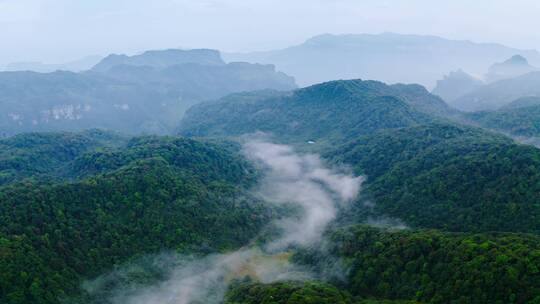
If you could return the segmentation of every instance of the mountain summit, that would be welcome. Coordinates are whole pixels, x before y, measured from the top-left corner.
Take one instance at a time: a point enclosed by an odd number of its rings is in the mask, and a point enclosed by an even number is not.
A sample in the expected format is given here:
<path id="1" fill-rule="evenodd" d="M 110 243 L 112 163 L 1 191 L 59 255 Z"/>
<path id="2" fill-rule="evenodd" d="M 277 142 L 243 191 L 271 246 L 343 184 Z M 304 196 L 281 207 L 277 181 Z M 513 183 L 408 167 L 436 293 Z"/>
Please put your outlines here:
<path id="1" fill-rule="evenodd" d="M 115 66 L 121 65 L 138 66 L 148 66 L 158 68 L 163 68 L 171 66 L 193 63 L 203 65 L 224 65 L 225 63 L 222 59 L 219 51 L 215 50 L 205 49 L 181 50 L 177 49 L 169 49 L 167 50 L 157 50 L 147 51 L 139 55 L 130 56 L 113 54 L 106 57 L 93 67 L 92 71 L 104 72 Z"/>
<path id="2" fill-rule="evenodd" d="M 494 82 L 499 80 L 517 77 L 530 72 L 537 70 L 535 67 L 531 66 L 526 58 L 520 55 L 515 55 L 510 58 L 504 61 L 505 62 L 496 63 L 490 67 L 486 77 L 487 82 Z"/>

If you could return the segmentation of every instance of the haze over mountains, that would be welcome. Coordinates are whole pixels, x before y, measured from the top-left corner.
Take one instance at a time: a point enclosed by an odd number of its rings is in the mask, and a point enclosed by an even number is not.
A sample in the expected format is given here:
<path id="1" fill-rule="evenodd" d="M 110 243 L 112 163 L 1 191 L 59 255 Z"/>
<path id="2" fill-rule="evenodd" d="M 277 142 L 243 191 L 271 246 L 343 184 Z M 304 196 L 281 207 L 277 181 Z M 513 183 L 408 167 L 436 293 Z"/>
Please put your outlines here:
<path id="1" fill-rule="evenodd" d="M 103 59 L 102 56 L 89 56 L 73 61 L 65 63 L 59 64 L 50 64 L 39 62 L 17 62 L 11 63 L 2 68 L 0 66 L 0 71 L 31 71 L 43 73 L 48 73 L 53 72 L 59 70 L 75 72 L 79 72 L 89 70 L 101 60 Z"/>
<path id="2" fill-rule="evenodd" d="M 497 45 L 388 33 L 379 35 L 321 35 L 288 49 L 250 54 L 225 54 L 209 49 L 147 51 L 133 56 L 110 54 L 85 71 L 40 73 L 33 71 L 0 72 L 0 268 L 0 303 L 15 304 L 307 304 L 540 303 L 540 147 L 521 142 L 540 143 L 540 54 Z"/>
<path id="3" fill-rule="evenodd" d="M 275 64 L 277 69 L 294 76 L 300 86 L 304 86 L 336 79 L 353 79 L 358 78 L 378 80 L 389 83 L 419 83 L 430 89 L 434 87 L 436 82 L 449 72 L 460 68 L 477 75 L 482 75 L 493 63 L 502 61 L 515 55 L 522 55 L 533 64 L 540 65 L 540 53 L 534 50 L 521 50 L 497 44 L 450 40 L 438 37 L 385 33 L 377 35 L 364 34 L 338 35 L 327 34 L 314 37 L 299 45 L 283 49 L 264 52 L 224 54 L 224 58 L 229 61 L 242 61 Z"/>
<path id="4" fill-rule="evenodd" d="M 536 89 L 540 83 L 538 77 L 540 69 L 529 64 L 527 59 L 519 55 L 515 55 L 510 58 L 502 62 L 494 63 L 482 76 L 473 76 L 469 74 L 461 69 L 451 72 L 442 79 L 437 81 L 437 85 L 431 92 L 441 97 L 452 106 L 460 110 L 469 112 L 476 111 L 485 111 L 496 110 L 509 104 L 517 99 L 538 96 L 540 92 Z"/>
<path id="5" fill-rule="evenodd" d="M 0 134 L 10 134 L 33 131 L 72 130 L 82 130 L 88 128 L 104 128 L 134 134 L 143 133 L 166 134 L 175 129 L 183 113 L 189 106 L 202 101 L 221 97 L 234 92 L 265 89 L 288 90 L 295 88 L 294 78 L 278 72 L 270 65 L 239 63 L 225 63 L 221 60 L 219 52 L 208 50 L 167 50 L 147 52 L 133 57 L 114 55 L 106 57 L 89 71 L 79 73 L 60 71 L 50 73 L 22 72 L 0 72 L 0 88 L 2 92 L 0 107 L 3 118 L 0 122 Z"/>

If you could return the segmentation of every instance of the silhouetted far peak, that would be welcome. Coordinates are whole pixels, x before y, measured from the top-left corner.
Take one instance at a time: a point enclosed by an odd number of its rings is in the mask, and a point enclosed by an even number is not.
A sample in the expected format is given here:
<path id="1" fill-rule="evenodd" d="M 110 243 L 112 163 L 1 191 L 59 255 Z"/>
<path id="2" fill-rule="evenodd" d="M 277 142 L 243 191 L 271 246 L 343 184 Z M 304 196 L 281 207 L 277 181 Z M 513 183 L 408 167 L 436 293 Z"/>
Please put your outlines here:
<path id="1" fill-rule="evenodd" d="M 515 55 L 510 58 L 511 59 L 506 60 L 503 64 L 522 65 L 529 65 L 528 60 L 524 57 L 520 55 Z"/>
<path id="2" fill-rule="evenodd" d="M 168 50 L 159 50 L 147 51 L 139 55 L 130 56 L 113 54 L 108 56 L 96 65 L 92 70 L 100 72 L 108 71 L 111 68 L 119 65 L 142 66 L 148 66 L 158 68 L 163 68 L 171 66 L 194 63 L 192 64 L 209 65 L 225 65 L 218 50 L 202 49 L 185 50 L 173 49 Z"/>
<path id="3" fill-rule="evenodd" d="M 433 90 L 432 93 L 441 97 L 446 101 L 450 102 L 473 91 L 478 88 L 485 84 L 480 80 L 472 76 L 461 69 L 458 70 L 450 72 L 449 74 L 444 76 L 443 80 L 438 80 L 436 86 Z"/>
<path id="4" fill-rule="evenodd" d="M 515 55 L 510 58 L 502 62 L 497 63 L 493 64 L 490 68 L 490 71 L 502 68 L 509 67 L 522 67 L 533 68 L 529 64 L 528 60 L 524 57 L 520 55 Z"/>
<path id="5" fill-rule="evenodd" d="M 524 56 L 533 64 L 540 62 L 540 52 L 516 49 L 490 43 L 478 43 L 462 40 L 450 40 L 435 36 L 407 35 L 392 33 L 380 34 L 347 34 L 339 35 L 325 34 L 314 37 L 300 44 L 283 49 L 250 53 L 225 54 L 225 61 L 244 61 L 254 63 L 270 63 L 276 65 L 277 69 L 295 77 L 301 87 L 336 79 L 353 79 L 358 78 L 379 80 L 388 83 L 419 83 L 431 89 L 442 76 L 460 67 L 475 75 L 483 75 L 493 63 L 517 54 Z"/>
<path id="6" fill-rule="evenodd" d="M 515 55 L 510 58 L 502 62 L 493 64 L 489 69 L 486 79 L 488 82 L 492 82 L 500 80 L 505 79 L 516 77 L 536 70 L 536 68 L 530 65 L 527 59 L 520 55 Z"/>

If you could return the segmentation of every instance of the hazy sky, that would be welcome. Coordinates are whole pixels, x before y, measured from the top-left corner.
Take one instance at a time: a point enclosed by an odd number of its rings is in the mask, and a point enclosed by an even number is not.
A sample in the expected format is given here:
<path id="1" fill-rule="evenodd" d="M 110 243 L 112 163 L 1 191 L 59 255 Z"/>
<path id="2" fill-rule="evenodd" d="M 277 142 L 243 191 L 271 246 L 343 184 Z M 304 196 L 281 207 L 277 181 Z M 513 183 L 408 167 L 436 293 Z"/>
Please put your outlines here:
<path id="1" fill-rule="evenodd" d="M 148 49 L 182 47 L 187 48 L 204 47 L 232 51 L 262 50 L 283 47 L 298 43 L 311 36 L 323 33 L 378 33 L 388 31 L 412 34 L 430 34 L 459 39 L 465 39 L 484 42 L 497 42 L 521 48 L 540 48 L 540 1 L 536 0 L 0 0 L 0 64 L 15 61 L 38 60 L 49 62 L 61 62 L 92 54 L 133 53 Z"/>

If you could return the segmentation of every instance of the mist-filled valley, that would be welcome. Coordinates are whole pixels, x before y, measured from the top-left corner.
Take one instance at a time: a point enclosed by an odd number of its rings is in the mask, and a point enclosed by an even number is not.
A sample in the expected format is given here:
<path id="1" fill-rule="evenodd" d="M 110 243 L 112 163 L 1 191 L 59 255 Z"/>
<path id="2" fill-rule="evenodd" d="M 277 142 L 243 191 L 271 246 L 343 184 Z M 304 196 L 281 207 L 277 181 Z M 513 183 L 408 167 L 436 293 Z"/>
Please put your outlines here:
<path id="1" fill-rule="evenodd" d="M 189 0 L 145 9 L 140 2 L 131 4 L 138 10 L 105 11 L 92 17 L 96 27 L 103 27 L 112 15 L 120 28 L 88 33 L 88 40 L 97 43 L 71 56 L 62 48 L 65 28 L 41 49 L 0 50 L 0 304 L 319 304 L 540 303 L 540 53 L 524 43 L 511 44 L 505 32 L 498 33 L 503 43 L 452 32 L 419 31 L 400 35 L 388 17 L 377 17 L 378 12 L 402 8 L 388 16 L 417 16 L 393 3 L 369 7 L 345 2 L 326 4 L 318 1 L 303 12 L 313 31 L 305 32 L 285 14 L 278 18 L 287 29 L 276 26 L 261 29 L 266 14 L 255 3 L 243 4 L 241 11 L 260 17 L 235 32 L 233 19 L 210 32 L 215 20 L 203 17 L 208 13 L 229 12 L 230 1 L 206 1 L 187 11 L 206 23 L 197 27 L 178 17 L 166 32 L 134 30 L 142 15 L 159 12 L 163 20 L 148 22 L 148 30 L 167 23 L 176 5 L 188 5 Z M 354 29 L 324 35 L 315 24 L 331 28 L 364 20 L 379 20 L 380 31 Z M 251 30 L 274 47 L 242 49 Z M 1 11 L 29 5 L 0 0 L 0 24 L 14 21 Z M 85 16 L 105 4 L 97 3 L 86 7 L 65 6 L 67 11 Z M 309 22 L 319 7 L 336 18 Z M 171 33 L 183 33 L 181 41 L 157 44 Z M 121 30 L 126 35 L 108 41 L 100 39 Z M 54 56 L 46 52 L 49 43 L 58 43 Z M 335 15 L 338 6 L 348 7 L 350 14 Z M 240 48 L 216 48 L 225 40 Z M 178 48 L 196 37 L 205 42 Z M 56 16 L 63 23 L 76 22 L 74 17 Z M 288 38 L 286 46 L 276 43 L 276 37 Z M 41 20 L 44 34 L 49 21 Z M 464 23 L 476 22 L 469 14 Z"/>

